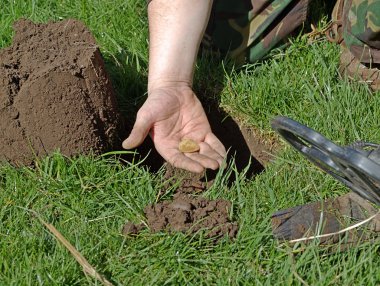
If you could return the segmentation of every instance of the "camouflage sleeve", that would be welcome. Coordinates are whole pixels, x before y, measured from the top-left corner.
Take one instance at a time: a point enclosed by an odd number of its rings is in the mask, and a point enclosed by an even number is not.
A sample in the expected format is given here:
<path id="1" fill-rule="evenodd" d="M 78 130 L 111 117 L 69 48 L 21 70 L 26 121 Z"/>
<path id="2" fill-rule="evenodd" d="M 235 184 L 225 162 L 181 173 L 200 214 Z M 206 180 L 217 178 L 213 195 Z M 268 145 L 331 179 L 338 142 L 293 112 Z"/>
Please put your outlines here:
<path id="1" fill-rule="evenodd" d="M 373 63 L 380 64 L 380 0 L 346 0 L 345 2 L 343 14 L 343 36 L 345 43 L 355 57 L 364 63 Z"/>
<path id="2" fill-rule="evenodd" d="M 220 0 L 214 2 L 210 20 L 204 39 L 202 43 L 204 47 L 215 50 L 227 55 L 238 63 L 244 63 L 245 61 L 254 62 L 261 59 L 269 53 L 269 51 L 279 44 L 285 39 L 300 25 L 305 21 L 306 17 L 309 0 Z"/>

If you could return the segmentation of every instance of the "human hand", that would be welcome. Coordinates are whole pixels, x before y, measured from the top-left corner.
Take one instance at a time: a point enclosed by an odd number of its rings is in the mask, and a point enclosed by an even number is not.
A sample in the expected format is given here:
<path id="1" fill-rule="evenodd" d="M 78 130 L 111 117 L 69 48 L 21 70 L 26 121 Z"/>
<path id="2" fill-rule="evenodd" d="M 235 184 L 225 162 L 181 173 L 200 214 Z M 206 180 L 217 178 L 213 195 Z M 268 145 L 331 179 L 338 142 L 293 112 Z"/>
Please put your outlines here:
<path id="1" fill-rule="evenodd" d="M 123 143 L 123 148 L 128 149 L 134 148 L 141 144 L 149 133 L 154 143 L 156 149 L 164 159 L 176 167 L 199 173 L 203 171 L 205 168 L 216 169 L 222 165 L 226 152 L 224 146 L 212 132 L 204 110 L 200 102 L 192 90 L 187 87 L 168 87 L 151 90 L 146 101 L 137 113 L 136 121 L 130 135 Z M 190 138 L 199 144 L 200 148 L 199 152 L 189 153 L 181 153 L 178 148 L 179 142 L 184 138 Z"/>

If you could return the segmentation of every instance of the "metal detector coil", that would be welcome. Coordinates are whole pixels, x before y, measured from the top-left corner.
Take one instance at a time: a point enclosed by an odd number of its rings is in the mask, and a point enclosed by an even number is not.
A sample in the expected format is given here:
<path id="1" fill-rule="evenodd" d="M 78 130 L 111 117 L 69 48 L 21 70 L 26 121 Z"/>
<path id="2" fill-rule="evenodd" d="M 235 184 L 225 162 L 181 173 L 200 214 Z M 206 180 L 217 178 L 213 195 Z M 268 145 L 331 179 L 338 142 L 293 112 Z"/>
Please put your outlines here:
<path id="1" fill-rule="evenodd" d="M 347 146 L 339 146 L 334 143 L 316 131 L 289 118 L 281 116 L 272 119 L 271 126 L 278 133 L 291 145 L 308 159 L 324 171 L 348 187 L 362 197 L 380 206 L 380 145 L 372 143 L 359 141 Z"/>

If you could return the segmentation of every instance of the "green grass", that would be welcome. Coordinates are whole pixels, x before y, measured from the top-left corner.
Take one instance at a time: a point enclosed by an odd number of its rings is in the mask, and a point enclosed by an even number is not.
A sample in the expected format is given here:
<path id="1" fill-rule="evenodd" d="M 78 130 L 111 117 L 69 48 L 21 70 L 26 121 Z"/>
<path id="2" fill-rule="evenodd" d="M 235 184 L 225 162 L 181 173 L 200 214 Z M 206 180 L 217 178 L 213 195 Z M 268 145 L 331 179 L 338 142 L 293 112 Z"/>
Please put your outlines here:
<path id="1" fill-rule="evenodd" d="M 137 238 L 126 238 L 121 235 L 121 227 L 126 220 L 140 222 L 143 218 L 143 209 L 145 205 L 156 201 L 158 192 L 164 187 L 163 170 L 152 174 L 138 162 L 123 164 L 113 156 L 97 157 L 91 156 L 68 159 L 57 153 L 37 163 L 35 168 L 15 168 L 6 164 L 0 165 L 0 285 L 99 285 L 96 281 L 85 276 L 81 268 L 67 251 L 41 224 L 28 210 L 35 210 L 48 222 L 53 224 L 89 261 L 101 273 L 118 285 L 160 285 L 164 284 L 223 285 L 380 285 L 379 242 L 357 246 L 345 252 L 332 254 L 315 244 L 308 245 L 302 252 L 298 246 L 279 245 L 271 236 L 270 215 L 277 210 L 340 195 L 348 190 L 323 174 L 287 146 L 267 168 L 265 172 L 250 180 L 236 171 L 232 164 L 226 173 L 231 172 L 235 178 L 233 184 L 227 188 L 225 181 L 228 174 L 219 174 L 214 186 L 205 194 L 211 198 L 224 198 L 232 201 L 233 207 L 231 214 L 239 223 L 240 230 L 236 239 L 232 241 L 226 238 L 215 244 L 199 235 L 169 234 L 164 233 L 152 234 L 145 230 Z M 265 136 L 272 133 L 269 123 L 274 115 L 287 115 L 308 125 L 340 144 L 360 139 L 380 142 L 380 93 L 372 94 L 365 86 L 338 79 L 338 47 L 323 41 L 308 45 L 305 40 L 297 38 L 287 50 L 274 52 L 272 57 L 265 62 L 235 71 L 214 59 L 202 58 L 198 64 L 195 89 L 204 96 L 208 95 L 218 99 L 223 107 L 248 125 L 259 128 Z M 2 1 L 0 5 L 0 48 L 11 44 L 13 20 L 23 17 L 42 22 L 72 17 L 82 20 L 94 34 L 104 56 L 123 110 L 136 109 L 142 101 L 145 90 L 147 71 L 147 32 L 146 5 L 144 0 L 118 1 Z"/>

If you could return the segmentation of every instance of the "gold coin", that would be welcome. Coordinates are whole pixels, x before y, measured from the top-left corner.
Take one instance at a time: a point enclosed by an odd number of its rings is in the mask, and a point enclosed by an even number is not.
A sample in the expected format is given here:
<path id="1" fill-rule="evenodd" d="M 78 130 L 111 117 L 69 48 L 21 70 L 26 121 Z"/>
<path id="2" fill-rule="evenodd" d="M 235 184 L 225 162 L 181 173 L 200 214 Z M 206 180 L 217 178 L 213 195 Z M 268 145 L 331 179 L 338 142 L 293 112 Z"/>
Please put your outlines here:
<path id="1" fill-rule="evenodd" d="M 187 138 L 183 138 L 179 144 L 179 151 L 185 153 L 189 153 L 196 152 L 200 150 L 198 143 L 191 139 Z"/>

